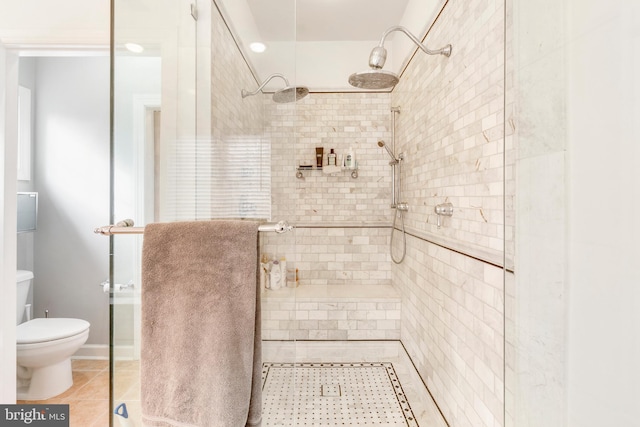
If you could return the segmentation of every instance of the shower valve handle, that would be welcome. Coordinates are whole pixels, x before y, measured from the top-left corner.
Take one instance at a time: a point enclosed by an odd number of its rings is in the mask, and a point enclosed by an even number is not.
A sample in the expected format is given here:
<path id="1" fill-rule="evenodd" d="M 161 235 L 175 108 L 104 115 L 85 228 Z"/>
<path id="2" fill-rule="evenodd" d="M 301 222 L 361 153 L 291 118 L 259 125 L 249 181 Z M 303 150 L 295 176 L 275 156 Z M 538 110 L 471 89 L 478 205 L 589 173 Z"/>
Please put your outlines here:
<path id="1" fill-rule="evenodd" d="M 447 216 L 452 216 L 453 214 L 453 205 L 450 203 L 444 203 L 435 206 L 434 210 L 437 215 L 437 228 L 441 228 L 441 217 L 442 215 Z"/>

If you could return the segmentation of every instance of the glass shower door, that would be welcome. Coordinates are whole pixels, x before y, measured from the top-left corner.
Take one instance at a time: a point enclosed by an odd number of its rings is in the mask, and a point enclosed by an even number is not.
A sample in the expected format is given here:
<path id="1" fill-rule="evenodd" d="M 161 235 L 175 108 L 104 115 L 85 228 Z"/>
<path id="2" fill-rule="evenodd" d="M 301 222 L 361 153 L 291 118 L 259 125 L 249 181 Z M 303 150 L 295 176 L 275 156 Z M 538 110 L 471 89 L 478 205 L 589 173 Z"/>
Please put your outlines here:
<path id="1" fill-rule="evenodd" d="M 113 53 L 112 224 L 131 218 L 137 228 L 155 221 L 197 218 L 195 209 L 199 191 L 195 185 L 198 159 L 195 152 L 197 137 L 196 119 L 197 15 L 193 5 L 185 1 L 116 0 L 114 4 Z M 111 270 L 111 377 L 111 408 L 119 413 L 112 414 L 111 425 L 119 425 L 119 418 L 126 413 L 134 425 L 140 425 L 140 384 L 141 260 L 142 234 L 112 235 Z"/>
<path id="2" fill-rule="evenodd" d="M 150 223 L 227 218 L 274 221 L 287 220 L 291 204 L 284 204 L 282 209 L 272 209 L 272 169 L 295 164 L 291 145 L 282 145 L 277 153 L 272 150 L 272 142 L 265 130 L 266 102 L 272 103 L 271 94 L 260 93 L 246 98 L 241 96 L 241 89 L 252 91 L 259 86 L 262 77 L 255 74 L 230 26 L 220 5 L 206 0 L 114 0 L 114 86 L 113 138 L 113 223 L 130 218 L 138 228 Z M 142 234 L 112 235 L 112 281 L 115 285 L 112 296 L 112 406 L 123 414 L 124 404 L 135 425 L 140 425 L 140 350 L 141 312 L 140 293 Z M 291 268 L 296 257 L 292 237 L 279 241 L 281 235 L 261 233 L 260 244 L 270 256 L 287 257 Z M 294 139 L 294 129 L 279 132 L 279 139 L 290 144 Z M 288 302 L 295 298 L 295 292 L 289 292 Z M 119 415 L 114 415 L 111 421 L 117 425 Z M 296 108 L 291 104 L 286 107 L 292 111 Z"/>

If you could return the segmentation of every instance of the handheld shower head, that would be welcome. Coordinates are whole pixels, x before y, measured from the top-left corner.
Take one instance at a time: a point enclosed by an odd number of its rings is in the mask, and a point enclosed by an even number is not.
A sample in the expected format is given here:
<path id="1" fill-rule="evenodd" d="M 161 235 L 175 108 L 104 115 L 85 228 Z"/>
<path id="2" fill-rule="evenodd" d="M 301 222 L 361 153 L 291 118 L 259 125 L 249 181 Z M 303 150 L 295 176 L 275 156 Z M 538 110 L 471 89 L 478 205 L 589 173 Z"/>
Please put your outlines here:
<path id="1" fill-rule="evenodd" d="M 381 147 L 385 148 L 385 149 L 391 158 L 392 160 L 392 162 L 398 162 L 398 160 L 392 152 L 390 148 L 386 145 L 384 141 L 380 140 L 378 142 L 378 146 Z"/>

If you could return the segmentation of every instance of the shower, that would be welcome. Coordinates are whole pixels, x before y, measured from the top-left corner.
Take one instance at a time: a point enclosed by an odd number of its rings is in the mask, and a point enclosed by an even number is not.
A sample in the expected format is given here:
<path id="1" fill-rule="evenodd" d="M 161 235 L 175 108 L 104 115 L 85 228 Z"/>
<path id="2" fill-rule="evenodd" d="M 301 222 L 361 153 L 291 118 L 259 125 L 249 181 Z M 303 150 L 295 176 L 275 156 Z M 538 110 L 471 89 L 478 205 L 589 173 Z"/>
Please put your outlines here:
<path id="1" fill-rule="evenodd" d="M 392 160 L 391 160 L 390 164 L 393 163 L 397 164 L 398 160 L 399 159 L 396 159 L 393 153 L 389 147 L 384 143 L 385 142 L 381 140 L 379 141 L 378 142 L 378 146 L 382 148 L 383 146 L 387 152 L 390 156 Z"/>
<path id="2" fill-rule="evenodd" d="M 400 113 L 399 107 L 391 107 L 392 119 L 392 149 L 382 140 L 378 140 L 378 146 L 385 149 L 391 159 L 388 164 L 391 166 L 392 192 L 391 208 L 395 209 L 393 223 L 391 230 L 389 249 L 391 258 L 394 263 L 399 264 L 403 262 L 406 252 L 406 233 L 404 223 L 404 212 L 408 210 L 408 206 L 406 202 L 399 202 L 401 195 L 401 179 L 402 173 L 401 168 L 401 164 L 404 159 L 404 153 L 399 153 L 396 157 L 395 152 L 395 122 L 396 114 Z M 403 244 L 402 253 L 398 260 L 394 255 L 393 250 L 393 244 L 396 227 L 397 217 L 400 216 L 402 226 Z"/>
<path id="3" fill-rule="evenodd" d="M 261 91 L 266 84 L 272 79 L 277 77 L 283 79 L 286 86 L 274 92 L 272 99 L 277 103 L 285 103 L 297 101 L 307 96 L 309 92 L 308 88 L 303 86 L 291 86 L 286 78 L 281 74 L 276 73 L 270 75 L 256 90 L 252 92 L 242 89 L 241 94 L 243 98 L 254 95 Z"/>
<path id="4" fill-rule="evenodd" d="M 394 73 L 382 69 L 386 61 L 387 55 L 387 51 L 384 47 L 384 43 L 387 36 L 392 32 L 399 31 L 407 35 L 421 50 L 430 55 L 440 54 L 449 57 L 452 51 L 452 47 L 450 44 L 438 50 L 430 50 L 424 45 L 411 33 L 405 27 L 399 26 L 395 26 L 388 29 L 384 32 L 380 41 L 379 45 L 373 48 L 370 54 L 369 61 L 370 70 L 365 71 L 352 74 L 349 78 L 349 83 L 355 87 L 365 89 L 385 89 L 394 87 L 399 82 L 399 77 Z"/>

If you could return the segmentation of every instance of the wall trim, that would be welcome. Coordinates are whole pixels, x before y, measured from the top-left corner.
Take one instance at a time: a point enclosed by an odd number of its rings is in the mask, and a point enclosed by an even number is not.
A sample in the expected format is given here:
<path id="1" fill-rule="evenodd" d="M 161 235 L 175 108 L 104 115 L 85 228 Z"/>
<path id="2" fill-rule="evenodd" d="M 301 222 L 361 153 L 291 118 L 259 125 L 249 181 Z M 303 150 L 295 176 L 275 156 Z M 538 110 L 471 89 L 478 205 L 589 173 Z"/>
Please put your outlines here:
<path id="1" fill-rule="evenodd" d="M 72 359 L 109 360 L 109 345 L 105 344 L 95 345 L 97 344 L 85 344 L 72 356 Z M 132 345 L 121 345 L 113 347 L 113 354 L 114 360 L 136 360 L 134 346 Z"/>
<path id="2" fill-rule="evenodd" d="M 407 227 L 406 234 L 418 239 L 441 247 L 491 265 L 501 268 L 505 268 L 505 258 L 502 252 L 475 246 L 468 243 L 458 241 L 444 236 L 440 236 L 429 232 L 421 231 Z M 507 271 L 513 272 L 513 268 L 507 267 Z M 507 266 L 513 265 L 507 260 Z M 402 230 L 395 228 L 401 232 Z"/>

